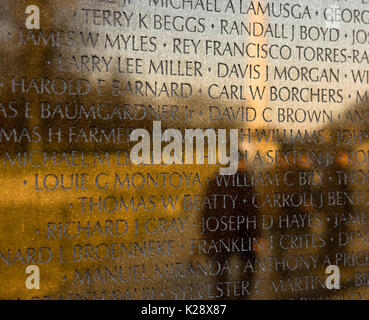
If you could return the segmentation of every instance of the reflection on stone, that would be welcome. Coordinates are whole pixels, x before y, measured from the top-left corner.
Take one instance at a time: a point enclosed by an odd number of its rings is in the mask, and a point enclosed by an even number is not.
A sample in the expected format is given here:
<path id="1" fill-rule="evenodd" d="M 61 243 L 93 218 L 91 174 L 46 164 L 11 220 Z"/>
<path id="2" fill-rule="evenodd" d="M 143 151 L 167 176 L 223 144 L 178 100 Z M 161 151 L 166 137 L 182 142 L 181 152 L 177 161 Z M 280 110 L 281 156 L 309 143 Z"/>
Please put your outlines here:
<path id="1" fill-rule="evenodd" d="M 1 175 L 0 259 L 1 277 L 0 298 L 5 299 L 206 299 L 229 300 L 266 299 L 366 299 L 369 260 L 367 218 L 369 167 L 368 100 L 367 41 L 368 7 L 360 1 L 329 4 L 317 0 L 305 1 L 132 1 L 111 2 L 94 0 L 34 1 L 40 9 L 40 30 L 35 23 L 27 23 L 26 3 L 3 0 L 0 6 L 1 41 L 0 110 L 0 157 Z M 39 271 L 40 290 L 28 282 Z"/>

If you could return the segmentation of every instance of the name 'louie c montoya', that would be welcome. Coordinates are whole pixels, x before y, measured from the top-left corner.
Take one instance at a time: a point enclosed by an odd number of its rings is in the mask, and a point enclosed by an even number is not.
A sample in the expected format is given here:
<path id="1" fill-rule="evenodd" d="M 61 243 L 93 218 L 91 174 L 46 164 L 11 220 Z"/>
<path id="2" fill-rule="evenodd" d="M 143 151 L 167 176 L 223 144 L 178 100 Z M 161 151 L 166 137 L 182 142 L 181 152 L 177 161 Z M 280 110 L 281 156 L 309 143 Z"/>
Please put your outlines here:
<path id="1" fill-rule="evenodd" d="M 207 139 L 207 157 L 208 159 L 207 164 L 217 164 L 217 157 L 220 164 L 230 166 L 220 168 L 220 175 L 232 175 L 237 172 L 239 160 L 238 155 L 238 129 L 229 129 L 229 157 L 227 154 L 227 129 L 218 129 L 217 134 L 215 129 L 184 129 L 184 140 L 182 133 L 179 129 L 166 129 L 163 133 L 161 127 L 161 121 L 153 121 L 152 144 L 150 134 L 146 129 L 134 129 L 130 135 L 130 142 L 140 141 L 133 146 L 130 152 L 130 159 L 133 164 L 180 164 L 194 164 L 194 140 L 196 140 L 196 164 L 201 165 L 205 165 L 205 136 Z M 167 143 L 162 150 L 162 142 L 169 142 Z M 152 149 L 152 160 L 151 157 L 151 147 Z"/>

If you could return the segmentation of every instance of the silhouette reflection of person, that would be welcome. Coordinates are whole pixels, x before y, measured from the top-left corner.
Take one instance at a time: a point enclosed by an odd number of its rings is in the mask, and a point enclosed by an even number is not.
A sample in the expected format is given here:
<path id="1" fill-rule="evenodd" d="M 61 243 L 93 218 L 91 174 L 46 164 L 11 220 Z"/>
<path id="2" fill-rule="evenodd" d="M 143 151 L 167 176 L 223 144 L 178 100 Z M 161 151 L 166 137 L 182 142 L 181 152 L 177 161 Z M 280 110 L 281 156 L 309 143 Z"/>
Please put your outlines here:
<path id="1" fill-rule="evenodd" d="M 217 283 L 235 282 L 239 282 L 243 288 L 247 287 L 247 290 L 239 290 L 247 294 L 232 295 L 224 293 L 220 299 L 225 300 L 230 300 L 239 299 L 243 300 L 248 299 L 253 292 L 253 273 L 249 271 L 244 274 L 245 266 L 248 262 L 254 264 L 256 256 L 254 247 L 259 235 L 257 224 L 257 209 L 251 205 L 251 200 L 254 190 L 248 183 L 244 183 L 244 176 L 250 177 L 251 172 L 247 171 L 241 161 L 237 173 L 233 176 L 219 176 L 210 180 L 206 192 L 206 196 L 210 197 L 213 195 L 227 195 L 228 199 L 236 199 L 236 201 L 226 201 L 226 209 L 223 204 L 218 205 L 214 208 L 204 210 L 202 220 L 207 222 L 203 225 L 202 236 L 208 243 L 217 243 L 224 242 L 225 246 L 219 245 L 222 249 L 212 255 L 211 259 L 217 261 L 223 266 L 228 263 L 233 274 L 225 272 L 217 275 Z M 223 182 L 228 180 L 228 184 Z"/>

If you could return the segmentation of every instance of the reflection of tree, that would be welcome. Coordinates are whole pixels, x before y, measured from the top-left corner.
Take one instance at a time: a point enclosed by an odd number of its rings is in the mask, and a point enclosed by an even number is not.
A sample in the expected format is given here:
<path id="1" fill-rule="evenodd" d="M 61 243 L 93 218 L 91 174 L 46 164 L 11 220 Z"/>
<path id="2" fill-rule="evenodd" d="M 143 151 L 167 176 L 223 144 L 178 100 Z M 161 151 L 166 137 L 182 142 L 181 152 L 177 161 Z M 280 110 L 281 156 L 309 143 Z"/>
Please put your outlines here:
<path id="1" fill-rule="evenodd" d="M 145 128 L 152 131 L 152 119 L 147 118 L 141 121 L 126 119 L 124 121 L 117 119 L 107 121 L 99 120 L 63 120 L 59 118 L 42 121 L 36 117 L 25 122 L 23 105 L 28 101 L 32 102 L 36 111 L 42 101 L 48 101 L 53 105 L 57 103 L 84 106 L 88 109 L 100 103 L 108 105 L 106 109 L 111 112 L 118 105 L 141 103 L 155 107 L 161 104 L 177 104 L 180 109 L 180 114 L 183 115 L 183 102 L 178 99 L 159 99 L 130 96 L 118 97 L 99 97 L 94 87 L 92 93 L 85 97 L 77 96 L 40 96 L 33 91 L 26 95 L 14 95 L 9 87 L 0 88 L 2 105 L 6 108 L 7 103 L 15 100 L 22 115 L 15 119 L 8 119 L 0 115 L 0 127 L 7 129 L 15 128 L 20 131 L 25 127 L 41 126 L 45 134 L 48 127 L 60 127 L 65 133 L 70 125 L 88 130 L 93 127 L 108 131 L 113 128 Z M 24 25 L 24 13 L 27 2 L 23 0 L 15 3 L 3 0 L 0 6 L 0 14 L 1 24 L 9 27 L 13 34 L 9 42 L 7 38 L 7 31 L 3 32 L 3 40 L 10 45 L 3 46 L 0 54 L 2 75 L 1 81 L 10 82 L 9 77 L 14 74 L 18 77 L 35 78 L 62 76 L 65 80 L 80 77 L 92 78 L 91 74 L 82 74 L 75 72 L 57 72 L 55 60 L 60 52 L 66 55 L 74 54 L 79 55 L 88 53 L 89 49 L 75 48 L 71 50 L 41 46 L 34 46 L 30 43 L 19 46 L 16 39 L 19 27 Z M 320 228 L 277 228 L 262 232 L 255 230 L 226 233 L 210 233 L 203 236 L 208 239 L 217 240 L 227 237 L 264 237 L 260 241 L 266 243 L 269 235 L 316 233 L 327 233 L 327 245 L 321 249 L 302 249 L 294 251 L 275 249 L 271 254 L 279 259 L 289 254 L 317 254 L 321 256 L 328 255 L 333 262 L 336 251 L 344 252 L 358 250 L 360 246 L 348 246 L 338 249 L 337 240 L 337 231 L 346 232 L 352 228 L 342 224 L 339 229 L 334 228 L 333 217 L 345 213 L 353 213 L 361 208 L 349 204 L 345 206 L 326 206 L 322 208 L 301 207 L 295 208 L 263 208 L 257 211 L 251 205 L 239 206 L 233 209 L 217 209 L 204 212 L 204 216 L 246 215 L 250 216 L 266 214 L 289 216 L 290 220 L 293 215 L 315 214 L 321 218 L 322 224 Z M 313 166 L 293 165 L 286 164 L 268 168 L 271 174 L 277 173 L 281 178 L 286 171 L 292 171 L 291 176 L 296 176 L 300 170 L 319 170 L 324 177 L 322 186 L 269 186 L 261 188 L 263 193 L 284 192 L 291 193 L 339 191 L 348 192 L 361 189 L 356 185 L 348 184 L 337 185 L 336 171 L 349 169 L 347 161 L 336 158 L 331 166 L 321 168 Z M 1 151 L 23 152 L 36 150 L 67 152 L 74 150 L 114 152 L 128 147 L 128 142 L 118 145 L 111 142 L 95 143 L 68 142 L 35 144 L 21 143 L 6 143 L 3 139 L 0 143 Z M 70 0 L 62 2 L 50 0 L 39 2 L 42 13 L 42 27 L 44 31 L 60 29 L 65 30 L 71 29 L 88 31 L 86 26 L 74 25 L 64 10 L 77 5 L 78 1 Z M 324 144 L 292 144 L 276 145 L 272 147 L 281 151 L 298 150 L 313 150 L 317 149 L 337 153 L 366 146 L 348 145 L 338 145 L 334 142 L 337 128 L 367 130 L 366 122 L 351 124 L 336 122 L 324 127 L 328 137 L 332 135 Z M 47 213 L 41 208 L 33 208 L 31 214 L 24 207 L 22 212 L 17 212 L 24 226 L 37 215 L 40 224 L 56 215 L 58 220 L 76 219 L 76 213 L 65 209 L 70 200 L 67 194 L 62 194 L 63 207 Z M 169 127 L 182 128 L 233 128 L 242 126 L 231 121 L 210 123 L 198 117 L 187 123 L 183 121 L 164 121 L 162 130 Z M 200 192 L 208 194 L 216 194 L 220 193 L 246 196 L 256 191 L 252 188 L 218 188 L 214 180 Z M 332 296 L 336 293 L 326 290 L 297 293 L 288 292 L 277 294 L 268 292 L 268 298 L 290 298 L 326 296 Z M 299 272 L 282 271 L 272 274 L 272 278 L 284 280 L 290 277 L 306 274 L 317 274 L 324 279 L 325 271 L 320 262 L 317 270 L 303 270 Z M 205 111 L 210 101 L 201 94 L 196 94 L 185 103 L 197 111 L 200 109 Z M 102 75 L 108 82 L 115 78 L 124 81 L 130 79 L 125 76 L 110 73 Z M 211 259 L 224 262 L 231 259 L 230 255 L 211 256 Z M 252 260 L 256 258 L 256 254 L 252 251 L 240 256 L 244 261 L 248 259 Z M 3 247 L 10 246 L 10 240 L 5 233 L 2 239 Z M 246 172 L 264 170 L 266 169 L 250 165 Z M 129 55 L 125 52 L 109 52 L 115 57 Z M 342 270 L 342 278 L 352 275 L 352 270 Z M 354 107 L 355 110 L 365 110 L 368 106 L 364 104 Z M 68 246 L 71 241 L 59 240 L 54 242 Z M 103 48 L 96 48 L 95 53 L 105 54 Z M 218 105 L 229 105 L 230 101 L 218 101 Z M 249 274 L 242 277 L 251 282 L 253 277 Z M 59 266 L 57 272 L 63 273 L 65 266 Z M 256 107 L 260 109 L 265 105 L 263 101 Z M 26 237 L 19 231 L 19 240 Z M 225 277 L 219 277 L 217 281 L 226 281 Z M 91 218 L 78 216 L 82 221 Z M 145 170 L 163 170 L 151 167 Z M 110 190 L 97 194 L 106 195 Z M 203 169 L 210 174 L 211 168 Z M 195 170 L 181 167 L 185 171 Z M 332 234 L 335 241 L 329 241 Z M 260 146 L 252 143 L 253 148 Z M 243 169 L 239 169 L 239 174 L 243 173 Z M 137 191 L 128 191 L 133 195 Z M 59 17 L 56 24 L 54 17 Z M 263 59 L 259 64 L 266 64 Z M 139 193 L 146 195 L 149 191 Z M 130 167 L 123 170 L 134 170 Z M 58 9 L 64 9 L 59 14 Z M 39 217 L 40 212 L 45 216 Z M 260 256 L 267 254 L 263 251 Z M 187 242 L 191 235 L 187 235 Z M 167 170 L 175 170 L 171 167 Z M 184 191 L 178 190 L 179 194 Z"/>
<path id="2" fill-rule="evenodd" d="M 310 213 L 319 217 L 321 221 L 320 227 L 308 228 L 296 230 L 292 229 L 276 229 L 272 231 L 278 234 L 291 233 L 299 234 L 306 233 L 318 233 L 323 234 L 327 244 L 322 249 L 303 249 L 298 252 L 290 253 L 305 255 L 309 253 L 319 255 L 318 270 L 309 269 L 302 272 L 293 272 L 279 273 L 274 276 L 284 279 L 305 274 L 318 274 L 323 281 L 325 278 L 325 269 L 327 265 L 323 265 L 324 258 L 328 256 L 331 263 L 335 264 L 337 252 L 343 255 L 360 250 L 360 247 L 353 244 L 339 247 L 338 232 L 346 233 L 353 229 L 362 229 L 357 225 L 353 226 L 349 226 L 342 222 L 337 228 L 335 225 L 335 217 L 347 216 L 351 213 L 354 217 L 360 208 L 356 204 L 352 204 L 346 200 L 344 205 L 328 204 L 327 199 L 328 192 L 334 192 L 335 198 L 339 192 L 344 198 L 346 194 L 350 196 L 353 192 L 361 189 L 358 185 L 347 183 L 339 183 L 337 172 L 346 172 L 349 170 L 356 170 L 348 162 L 347 152 L 352 151 L 363 146 L 346 144 L 337 144 L 337 130 L 343 129 L 352 130 L 356 130 L 365 129 L 365 124 L 360 125 L 352 124 L 345 122 L 335 122 L 324 127 L 325 144 L 300 144 L 282 145 L 281 150 L 299 150 L 308 151 L 321 150 L 324 154 L 331 153 L 332 155 L 330 164 L 320 167 L 315 164 L 308 164 L 307 166 L 297 165 L 293 165 L 281 166 L 275 169 L 282 174 L 287 171 L 291 171 L 296 177 L 299 171 L 310 170 L 318 170 L 322 176 L 322 184 L 318 186 L 313 186 L 309 185 L 296 188 L 296 186 L 290 187 L 285 186 L 280 192 L 312 192 L 323 193 L 326 200 L 323 208 L 309 208 L 305 207 L 280 209 L 279 215 L 287 215 L 291 217 L 296 214 Z M 288 293 L 284 297 L 296 298 L 303 297 L 309 297 L 314 299 L 328 297 L 335 299 L 339 295 L 347 291 L 334 291 L 322 289 L 312 291 L 292 293 Z M 343 267 L 341 262 L 341 285 L 343 289 L 347 289 L 346 278 L 352 276 L 352 270 Z M 281 258 L 290 252 L 283 250 L 275 250 L 275 254 Z M 354 110 L 367 109 L 366 105 L 354 106 Z M 362 165 L 359 169 L 363 169 Z"/>
<path id="3" fill-rule="evenodd" d="M 251 199 L 254 189 L 246 186 L 241 187 L 232 185 L 231 186 L 219 185 L 217 181 L 214 179 L 209 182 L 208 187 L 205 192 L 205 195 L 210 197 L 213 195 L 225 194 L 234 198 L 238 198 L 235 207 L 229 206 L 225 209 L 218 205 L 216 208 L 204 210 L 202 216 L 210 221 L 207 226 L 209 230 L 206 230 L 202 236 L 208 243 L 223 241 L 240 239 L 244 239 L 246 244 L 251 241 L 253 249 L 243 252 L 223 252 L 212 255 L 210 259 L 220 262 L 223 267 L 226 263 L 230 264 L 233 271 L 237 269 L 235 265 L 232 265 L 232 256 L 237 256 L 239 260 L 235 263 L 239 263 L 238 268 L 242 270 L 248 262 L 254 263 L 256 257 L 255 250 L 255 239 L 260 239 L 260 230 L 252 223 L 248 224 L 244 224 L 240 230 L 229 230 L 235 227 L 228 224 L 228 230 L 215 232 L 209 231 L 216 229 L 217 224 L 214 219 L 227 221 L 227 217 L 235 217 L 242 216 L 247 221 L 256 221 L 259 212 L 251 206 L 246 206 L 242 199 Z M 241 272 L 240 278 L 235 280 L 241 280 L 247 283 L 250 294 L 253 295 L 253 288 L 255 280 L 252 272 L 245 273 Z M 217 282 L 223 283 L 230 280 L 226 273 L 217 276 Z M 242 176 L 250 173 L 244 170 L 239 169 L 236 175 Z M 249 299 L 249 296 L 240 296 L 239 299 Z M 235 299 L 235 297 L 223 297 L 220 299 Z M 243 240 L 238 241 L 238 243 L 242 242 Z"/>

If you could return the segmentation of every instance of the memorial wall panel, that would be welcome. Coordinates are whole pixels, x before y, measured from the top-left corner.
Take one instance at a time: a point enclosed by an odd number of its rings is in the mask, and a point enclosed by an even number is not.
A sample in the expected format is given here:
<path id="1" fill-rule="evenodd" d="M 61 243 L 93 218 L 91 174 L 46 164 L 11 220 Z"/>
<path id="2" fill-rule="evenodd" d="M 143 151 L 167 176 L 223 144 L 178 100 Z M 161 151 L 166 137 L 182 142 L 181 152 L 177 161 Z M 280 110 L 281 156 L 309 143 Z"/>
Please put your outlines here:
<path id="1" fill-rule="evenodd" d="M 1 0 L 0 7 L 0 299 L 67 300 L 262 300 L 267 299 L 356 300 L 369 298 L 369 116 L 368 91 L 369 75 L 369 1 L 297 0 L 275 1 L 223 0 Z"/>

